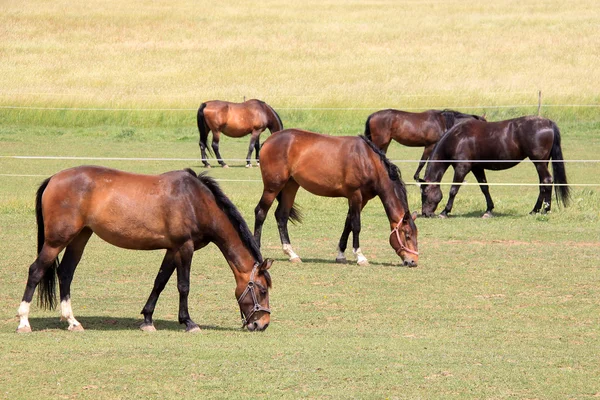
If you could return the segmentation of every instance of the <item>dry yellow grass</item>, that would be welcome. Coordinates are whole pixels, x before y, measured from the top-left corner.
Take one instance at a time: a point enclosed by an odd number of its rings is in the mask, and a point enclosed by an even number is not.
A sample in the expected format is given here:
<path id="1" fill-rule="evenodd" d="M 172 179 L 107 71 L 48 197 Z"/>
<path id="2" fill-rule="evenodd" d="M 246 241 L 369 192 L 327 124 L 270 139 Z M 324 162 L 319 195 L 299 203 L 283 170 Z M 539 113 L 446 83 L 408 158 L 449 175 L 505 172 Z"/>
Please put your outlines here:
<path id="1" fill-rule="evenodd" d="M 278 106 L 407 107 L 433 107 L 451 105 L 510 104 L 537 103 L 537 89 L 543 89 L 546 103 L 574 102 L 590 103 L 599 101 L 600 83 L 597 72 L 600 64 L 600 9 L 594 0 L 566 1 L 435 1 L 238 1 L 216 2 L 121 1 L 73 2 L 67 0 L 24 2 L 11 0 L 3 2 L 0 25 L 0 105 L 75 105 L 151 107 L 196 107 L 201 101 L 213 98 L 240 100 L 244 97 L 260 97 Z"/>

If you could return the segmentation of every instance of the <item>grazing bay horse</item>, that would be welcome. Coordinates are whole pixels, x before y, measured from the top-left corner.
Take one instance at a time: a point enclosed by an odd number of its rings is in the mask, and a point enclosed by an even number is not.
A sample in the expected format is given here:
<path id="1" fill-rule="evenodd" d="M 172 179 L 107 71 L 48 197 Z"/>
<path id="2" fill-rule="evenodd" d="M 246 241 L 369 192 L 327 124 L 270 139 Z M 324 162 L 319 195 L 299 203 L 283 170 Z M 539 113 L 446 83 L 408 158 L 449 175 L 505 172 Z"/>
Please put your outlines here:
<path id="1" fill-rule="evenodd" d="M 199 327 L 190 317 L 188 310 L 190 268 L 194 251 L 212 242 L 220 249 L 231 268 L 236 281 L 235 291 L 244 325 L 250 330 L 265 330 L 270 321 L 268 288 L 272 285 L 268 270 L 273 260 L 263 260 L 258 246 L 241 215 L 214 180 L 204 175 L 197 176 L 192 170 L 166 172 L 161 175 L 140 175 L 97 166 L 81 166 L 61 171 L 45 180 L 38 189 L 36 199 L 36 215 L 38 230 L 38 256 L 30 267 L 26 287 L 18 313 L 20 320 L 17 332 L 31 332 L 28 316 L 34 292 L 39 283 L 39 302 L 42 307 L 53 309 L 56 305 L 55 281 L 58 274 L 60 294 L 61 318 L 68 320 L 68 330 L 84 330 L 74 316 L 71 307 L 70 288 L 74 273 L 90 236 L 94 233 L 112 245 L 127 249 L 144 250 L 167 249 L 146 305 L 141 312 L 145 318 L 141 330 L 154 331 L 152 316 L 160 294 L 176 269 L 179 295 L 179 322 L 186 325 L 186 331 L 198 331 Z M 57 256 L 64 248 L 65 252 L 61 262 Z"/>
<path id="2" fill-rule="evenodd" d="M 417 228 L 414 222 L 417 213 L 411 215 L 408 205 L 406 191 L 397 167 L 365 137 L 337 137 L 289 128 L 272 136 L 264 142 L 260 157 L 262 178 L 264 186 L 263 194 L 255 210 L 255 238 L 260 246 L 262 227 L 268 211 L 275 199 L 279 202 L 275 215 L 284 252 L 293 263 L 301 260 L 291 247 L 287 227 L 288 220 L 300 221 L 300 215 L 293 202 L 300 186 L 316 195 L 330 197 L 344 197 L 348 199 L 349 209 L 338 249 L 337 262 L 344 262 L 348 238 L 351 230 L 353 234 L 353 250 L 359 265 L 367 265 L 368 261 L 360 249 L 359 236 L 361 226 L 360 213 L 369 200 L 377 196 L 381 199 L 392 230 L 388 241 L 407 266 L 416 266 L 418 261 Z"/>
<path id="3" fill-rule="evenodd" d="M 453 183 L 462 183 L 468 172 L 473 172 L 486 199 L 487 207 L 484 217 L 491 217 L 494 204 L 490 196 L 484 169 L 503 170 L 514 167 L 527 157 L 533 162 L 539 176 L 539 195 L 531 213 L 548 212 L 551 207 L 553 178 L 548 169 L 549 160 L 551 158 L 554 177 L 555 191 L 557 199 L 567 206 L 570 199 L 570 190 L 568 186 L 561 146 L 561 139 L 559 129 L 553 121 L 540 117 L 526 116 L 505 121 L 489 122 L 474 120 L 468 121 L 454 127 L 444 135 L 435 148 L 426 169 L 424 182 L 421 186 L 422 198 L 422 212 L 424 216 L 432 216 L 442 198 L 442 194 L 439 183 L 450 165 L 454 168 Z M 452 184 L 447 205 L 439 216 L 447 217 L 460 186 Z"/>
<path id="4" fill-rule="evenodd" d="M 371 140 L 375 145 L 385 153 L 392 139 L 403 145 L 411 147 L 425 147 L 417 169 L 413 177 L 418 182 L 420 173 L 431 153 L 435 145 L 440 139 L 444 133 L 456 124 L 470 119 L 485 120 L 484 116 L 466 114 L 451 110 L 430 110 L 419 113 L 415 113 L 391 109 L 374 112 L 367 119 L 365 126 L 365 136 Z"/>
<path id="5" fill-rule="evenodd" d="M 254 148 L 257 162 L 259 161 L 260 143 L 259 136 L 267 127 L 272 134 L 283 129 L 282 121 L 273 108 L 261 100 L 252 99 L 241 103 L 235 103 L 216 100 L 202 103 L 197 114 L 197 123 L 200 135 L 200 145 L 202 160 L 205 167 L 211 167 L 206 158 L 207 139 L 209 131 L 213 133 L 212 147 L 221 167 L 227 167 L 220 154 L 219 147 L 220 133 L 236 138 L 252 134 L 246 159 L 246 167 L 251 167 L 251 153 Z"/>

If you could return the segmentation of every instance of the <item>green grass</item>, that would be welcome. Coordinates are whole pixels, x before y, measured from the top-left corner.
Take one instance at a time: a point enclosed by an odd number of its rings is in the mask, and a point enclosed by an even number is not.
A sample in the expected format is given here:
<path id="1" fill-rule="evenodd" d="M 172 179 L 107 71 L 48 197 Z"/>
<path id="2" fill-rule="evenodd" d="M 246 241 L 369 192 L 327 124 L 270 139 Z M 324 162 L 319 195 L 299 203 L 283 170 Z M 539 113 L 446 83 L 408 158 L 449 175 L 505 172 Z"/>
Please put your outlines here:
<path id="1" fill-rule="evenodd" d="M 59 170 L 86 161 L 0 159 L 2 173 L 41 176 L 0 176 L 0 241 L 5 249 L 0 253 L 0 312 L 1 396 L 5 398 L 59 397 L 78 398 L 202 397 L 207 398 L 275 397 L 282 398 L 591 398 L 599 392 L 596 350 L 600 344 L 598 323 L 599 287 L 597 264 L 600 254 L 600 194 L 597 188 L 573 187 L 574 205 L 539 216 L 528 216 L 536 196 L 537 188 L 492 187 L 497 218 L 481 220 L 485 200 L 477 187 L 462 187 L 455 203 L 453 219 L 417 219 L 421 260 L 418 269 L 404 268 L 387 243 L 388 225 L 379 200 L 371 201 L 364 210 L 361 246 L 372 264 L 365 268 L 334 263 L 335 250 L 347 208 L 343 199 L 318 198 L 300 190 L 297 200 L 306 215 L 303 224 L 290 226 L 292 244 L 304 261 L 302 265 L 289 264 L 281 252 L 272 209 L 263 232 L 263 256 L 275 258 L 271 296 L 272 322 L 266 333 L 252 334 L 241 331 L 232 275 L 215 245 L 196 252 L 192 269 L 190 314 L 204 329 L 199 335 L 186 335 L 177 323 L 177 293 L 174 283 L 169 283 L 156 308 L 156 334 L 139 332 L 140 311 L 148 295 L 163 252 L 137 252 L 117 249 L 93 237 L 76 274 L 72 290 L 74 313 L 87 330 L 81 334 L 68 332 L 56 313 L 32 307 L 31 321 L 34 333 L 25 336 L 13 333 L 18 321 L 14 316 L 26 282 L 27 268 L 35 257 L 34 193 L 41 179 Z M 130 136 L 118 128 L 78 129 L 21 129 L 5 126 L 0 132 L 3 154 L 29 155 L 197 158 L 198 150 L 194 135 L 183 130 L 170 137 L 158 129 L 136 129 Z M 243 162 L 231 162 L 232 169 L 210 169 L 250 224 L 261 190 L 259 169 L 243 169 Z M 571 124 L 563 140 L 566 158 L 593 158 L 598 144 L 585 125 Z M 96 161 L 92 162 L 132 171 L 154 173 L 191 166 L 199 171 L 199 161 Z M 526 163 L 509 171 L 490 174 L 489 182 L 536 182 L 534 167 Z M 597 164 L 568 163 L 567 172 L 572 183 L 597 183 Z M 227 158 L 241 158 L 245 154 L 246 140 L 226 139 L 222 145 Z M 391 159 L 418 158 L 418 151 L 395 145 L 390 148 Z M 418 188 L 410 185 L 408 198 L 412 209 L 420 209 Z M 405 176 L 411 177 L 415 163 L 400 164 Z"/>

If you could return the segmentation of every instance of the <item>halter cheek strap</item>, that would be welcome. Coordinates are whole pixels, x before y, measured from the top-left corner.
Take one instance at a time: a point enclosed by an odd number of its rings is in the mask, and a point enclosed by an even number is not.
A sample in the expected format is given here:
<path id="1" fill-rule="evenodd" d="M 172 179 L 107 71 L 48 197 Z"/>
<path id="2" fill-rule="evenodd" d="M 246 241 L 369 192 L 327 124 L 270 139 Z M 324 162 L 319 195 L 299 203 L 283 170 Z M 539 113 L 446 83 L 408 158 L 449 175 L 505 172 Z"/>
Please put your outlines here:
<path id="1" fill-rule="evenodd" d="M 402 221 L 401 220 L 391 232 L 390 235 L 391 237 L 394 233 L 400 246 L 401 247 L 395 251 L 399 255 L 400 252 L 404 250 L 406 252 L 415 255 L 419 256 L 419 252 L 408 248 L 402 241 L 399 233 L 399 229 Z"/>
<path id="2" fill-rule="evenodd" d="M 242 324 L 242 328 L 247 326 L 253 314 L 259 311 L 261 311 L 271 314 L 270 308 L 262 307 L 258 301 L 255 290 L 255 286 L 257 285 L 254 280 L 257 269 L 259 264 L 255 263 L 252 270 L 249 281 L 246 288 L 243 292 L 238 299 L 238 303 L 241 305 L 242 300 L 250 293 L 252 300 L 254 305 L 252 310 L 246 317 L 240 308 L 240 313 L 243 325 Z"/>

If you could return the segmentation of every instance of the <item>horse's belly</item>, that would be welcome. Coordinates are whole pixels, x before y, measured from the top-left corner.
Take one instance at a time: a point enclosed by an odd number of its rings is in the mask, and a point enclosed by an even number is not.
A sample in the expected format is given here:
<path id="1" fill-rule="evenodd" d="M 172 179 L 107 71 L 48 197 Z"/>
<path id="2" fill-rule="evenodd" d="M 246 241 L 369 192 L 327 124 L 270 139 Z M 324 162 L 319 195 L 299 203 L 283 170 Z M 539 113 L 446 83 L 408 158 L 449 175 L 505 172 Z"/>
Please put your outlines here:
<path id="1" fill-rule="evenodd" d="M 104 225 L 90 226 L 91 230 L 105 241 L 115 246 L 127 249 L 140 250 L 150 250 L 170 248 L 173 247 L 172 241 L 162 234 L 137 226 L 121 227 L 111 226 L 109 223 Z"/>

